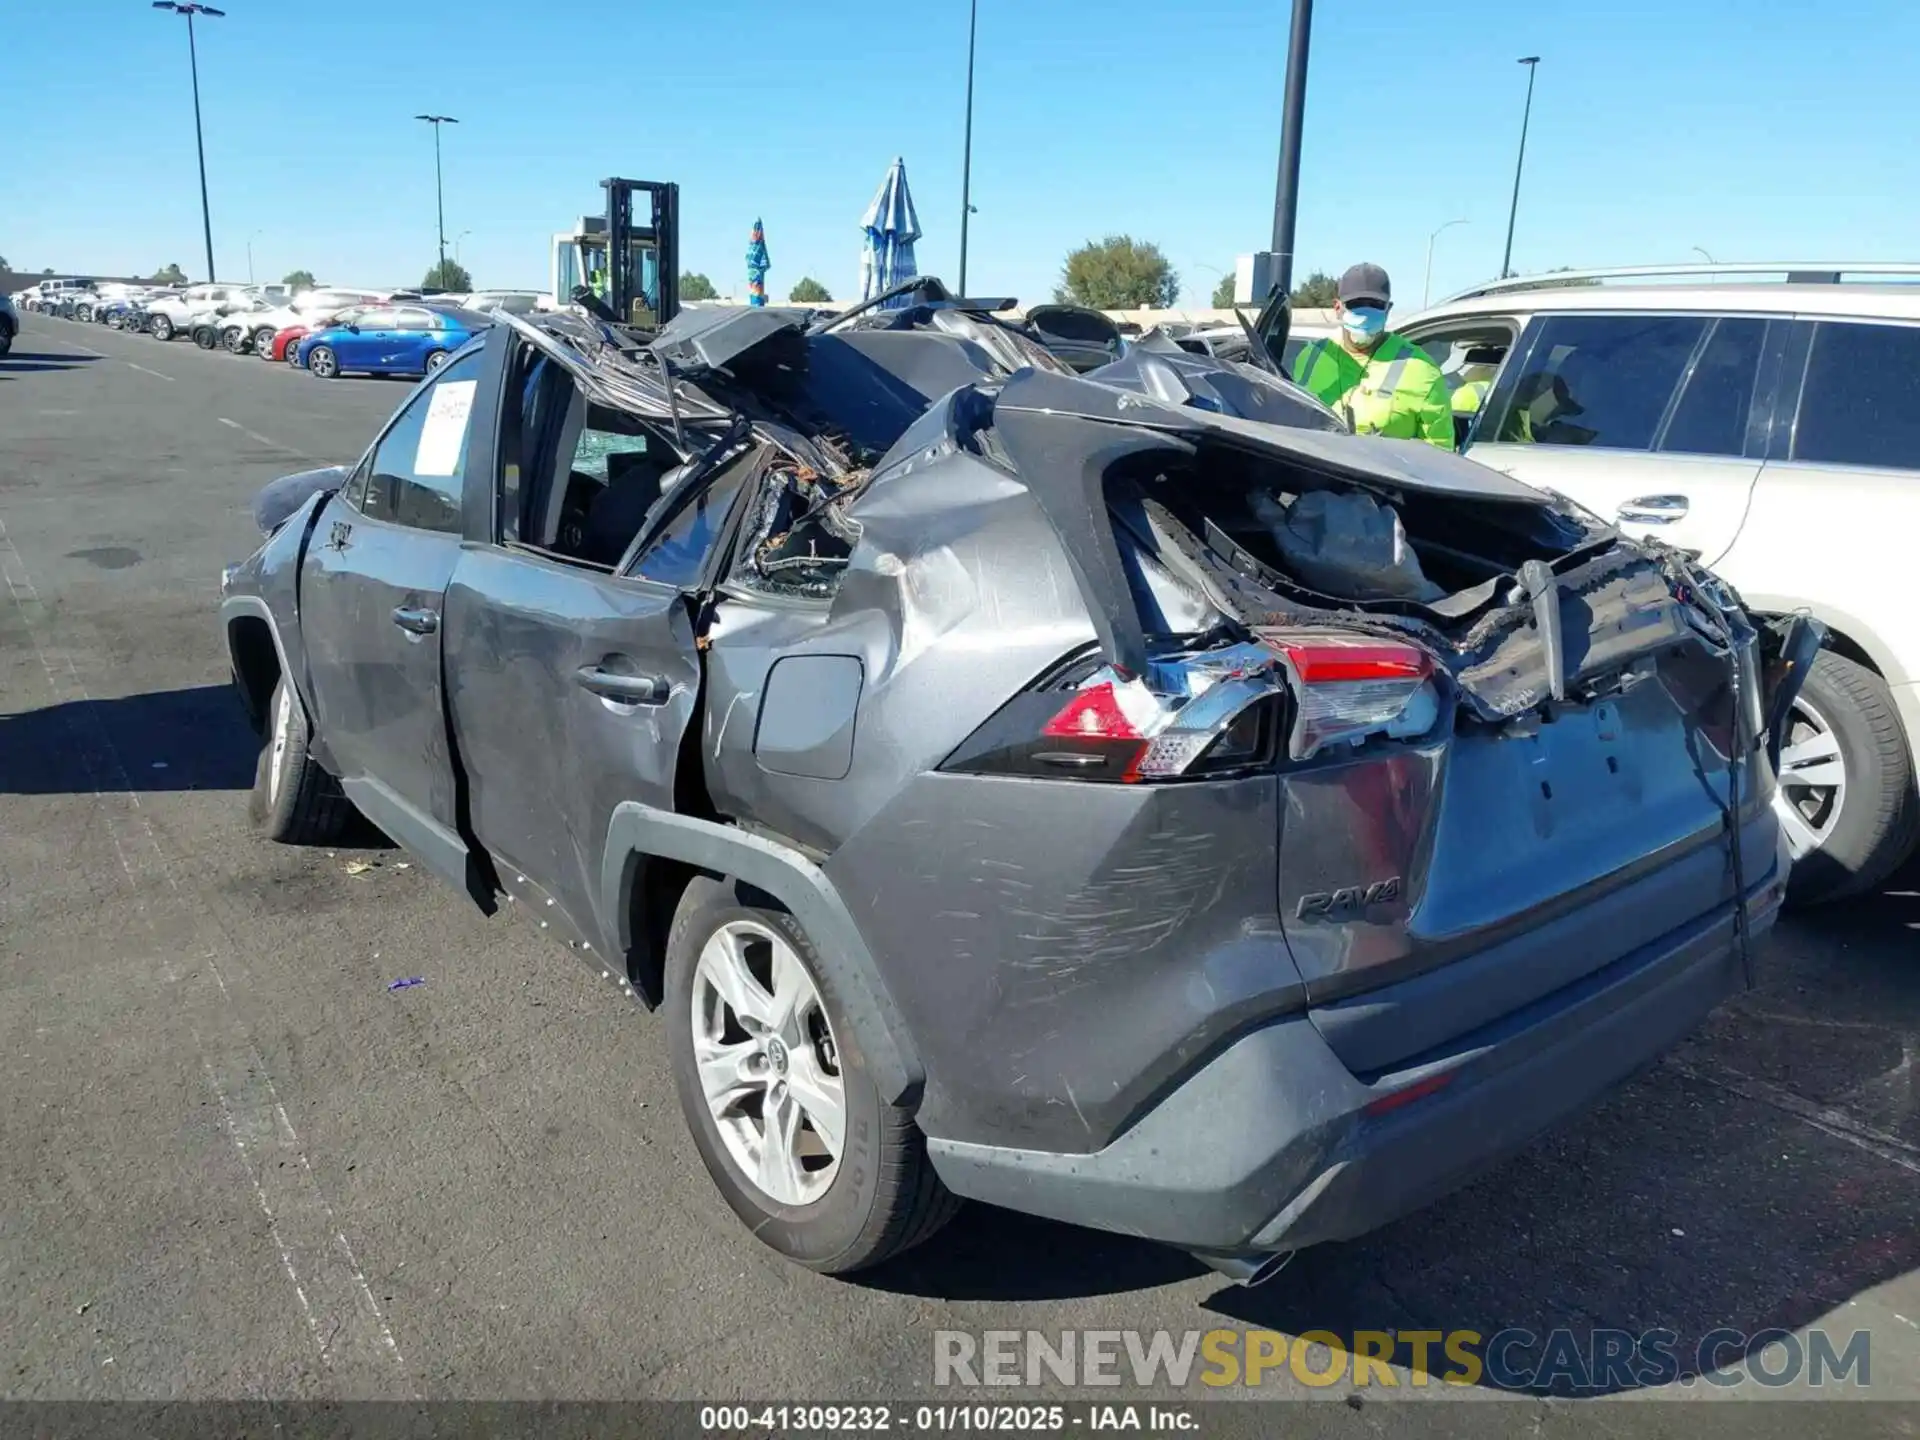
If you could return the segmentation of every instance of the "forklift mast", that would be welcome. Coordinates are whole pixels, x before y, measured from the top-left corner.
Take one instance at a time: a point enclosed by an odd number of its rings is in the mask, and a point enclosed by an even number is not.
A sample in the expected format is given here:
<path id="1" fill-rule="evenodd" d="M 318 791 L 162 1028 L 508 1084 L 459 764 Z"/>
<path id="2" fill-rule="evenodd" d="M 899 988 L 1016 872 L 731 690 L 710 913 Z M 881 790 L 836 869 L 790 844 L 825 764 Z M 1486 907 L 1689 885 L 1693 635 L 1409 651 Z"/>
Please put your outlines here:
<path id="1" fill-rule="evenodd" d="M 678 184 L 613 177 L 601 181 L 606 193 L 606 228 L 608 269 L 605 303 L 624 322 L 650 330 L 671 322 L 679 309 Z M 635 193 L 645 194 L 647 202 L 642 224 L 636 225 Z M 645 276 L 642 257 L 651 254 L 654 276 Z"/>

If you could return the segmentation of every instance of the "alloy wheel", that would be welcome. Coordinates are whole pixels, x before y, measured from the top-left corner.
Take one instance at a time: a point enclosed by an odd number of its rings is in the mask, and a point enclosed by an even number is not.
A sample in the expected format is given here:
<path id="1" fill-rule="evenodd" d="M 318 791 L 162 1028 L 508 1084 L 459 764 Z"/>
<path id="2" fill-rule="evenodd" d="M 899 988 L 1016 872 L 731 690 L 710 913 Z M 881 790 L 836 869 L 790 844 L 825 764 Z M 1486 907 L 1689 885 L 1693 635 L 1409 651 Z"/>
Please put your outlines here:
<path id="1" fill-rule="evenodd" d="M 835 1041 L 816 985 L 788 939 L 757 921 L 735 920 L 718 928 L 703 947 L 695 967 L 690 1018 L 701 1089 L 725 1149 L 742 1175 L 769 1199 L 786 1206 L 808 1205 L 824 1196 L 837 1174 L 845 1140 L 846 1094 Z"/>
<path id="2" fill-rule="evenodd" d="M 268 799 L 270 805 L 277 800 L 290 739 L 291 723 L 291 688 L 283 681 L 279 688 L 275 707 L 268 772 Z"/>
<path id="3" fill-rule="evenodd" d="M 1822 713 L 1802 696 L 1795 699 L 1787 723 L 1787 733 L 1781 750 L 1774 808 L 1795 860 L 1823 846 L 1832 835 L 1842 813 L 1847 789 L 1847 773 L 1837 734 Z"/>
<path id="4" fill-rule="evenodd" d="M 334 378 L 337 372 L 337 357 L 328 347 L 320 346 L 311 351 L 308 357 L 307 367 L 313 374 L 325 379 Z"/>

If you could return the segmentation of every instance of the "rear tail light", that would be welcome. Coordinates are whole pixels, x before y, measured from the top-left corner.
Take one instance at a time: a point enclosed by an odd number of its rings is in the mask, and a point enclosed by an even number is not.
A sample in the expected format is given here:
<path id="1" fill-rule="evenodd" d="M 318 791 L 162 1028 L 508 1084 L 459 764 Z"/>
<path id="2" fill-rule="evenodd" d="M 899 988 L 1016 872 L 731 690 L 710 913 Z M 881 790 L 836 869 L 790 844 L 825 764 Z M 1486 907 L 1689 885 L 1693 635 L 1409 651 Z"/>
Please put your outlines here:
<path id="1" fill-rule="evenodd" d="M 1009 703 L 951 755 L 943 768 L 975 772 L 1039 775 L 1131 783 L 1214 777 L 1272 764 L 1283 719 L 1291 713 L 1288 754 L 1302 760 L 1337 742 L 1358 743 L 1378 735 L 1411 736 L 1431 730 L 1439 714 L 1430 658 L 1413 646 L 1337 632 L 1275 632 L 1258 642 L 1155 659 L 1144 678 L 1087 662 L 1044 679 Z"/>
<path id="2" fill-rule="evenodd" d="M 1337 632 L 1261 632 L 1261 639 L 1285 659 L 1298 698 L 1288 752 L 1295 759 L 1307 759 L 1328 745 L 1344 741 L 1356 743 L 1380 734 L 1398 739 L 1427 733 L 1439 717 L 1439 699 L 1430 656 L 1411 644 Z"/>

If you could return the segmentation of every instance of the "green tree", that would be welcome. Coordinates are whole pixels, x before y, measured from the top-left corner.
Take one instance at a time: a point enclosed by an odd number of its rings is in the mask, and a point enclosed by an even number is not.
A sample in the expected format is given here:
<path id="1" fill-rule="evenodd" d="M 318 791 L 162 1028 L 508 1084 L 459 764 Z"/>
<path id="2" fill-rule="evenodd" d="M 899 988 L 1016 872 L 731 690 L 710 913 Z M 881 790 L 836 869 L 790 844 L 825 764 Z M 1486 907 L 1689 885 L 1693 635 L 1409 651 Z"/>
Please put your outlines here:
<path id="1" fill-rule="evenodd" d="M 1068 255 L 1054 299 L 1098 309 L 1116 309 L 1172 306 L 1179 297 L 1179 281 L 1171 264 L 1156 244 L 1136 241 L 1125 234 L 1086 243 Z"/>
<path id="2" fill-rule="evenodd" d="M 48 267 L 41 272 L 43 276 L 53 276 L 55 273 L 54 268 Z"/>
<path id="3" fill-rule="evenodd" d="M 285 276 L 282 283 L 296 290 L 313 288 L 317 283 L 313 273 L 304 269 L 296 269 Z"/>
<path id="4" fill-rule="evenodd" d="M 1225 275 L 1218 281 L 1212 295 L 1212 307 L 1217 308 L 1232 308 L 1235 304 L 1236 281 L 1233 275 Z"/>
<path id="5" fill-rule="evenodd" d="M 9 271 L 12 269 L 10 262 L 3 257 L 0 257 L 0 272 Z"/>
<path id="6" fill-rule="evenodd" d="M 689 272 L 682 275 L 680 287 L 680 299 L 687 301 L 705 301 L 717 299 L 719 294 L 710 279 L 700 272 Z"/>
<path id="7" fill-rule="evenodd" d="M 187 283 L 188 277 L 177 263 L 170 263 L 155 273 L 152 278 L 152 283 L 163 285 L 175 285 Z"/>
<path id="8" fill-rule="evenodd" d="M 450 259 L 438 263 L 430 268 L 422 282 L 422 288 L 446 291 L 469 292 L 474 288 L 471 274 L 456 261 Z"/>
<path id="9" fill-rule="evenodd" d="M 1291 305 L 1297 309 L 1320 309 L 1331 308 L 1337 300 L 1338 283 L 1335 278 L 1323 271 L 1316 270 L 1295 286 L 1290 295 Z"/>
<path id="10" fill-rule="evenodd" d="M 803 304 L 814 304 L 831 302 L 833 298 L 825 286 L 811 277 L 803 277 L 791 290 L 789 298 L 791 302 Z"/>

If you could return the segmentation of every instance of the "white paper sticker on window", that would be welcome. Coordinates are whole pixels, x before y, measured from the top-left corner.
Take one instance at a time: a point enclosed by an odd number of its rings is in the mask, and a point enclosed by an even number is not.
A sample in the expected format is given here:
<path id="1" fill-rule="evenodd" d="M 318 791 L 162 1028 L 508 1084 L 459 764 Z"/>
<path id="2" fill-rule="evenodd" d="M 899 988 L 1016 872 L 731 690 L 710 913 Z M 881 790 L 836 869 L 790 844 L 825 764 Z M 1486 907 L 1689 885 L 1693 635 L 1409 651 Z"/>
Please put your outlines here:
<path id="1" fill-rule="evenodd" d="M 476 381 L 442 381 L 435 386 L 421 431 L 413 467 L 416 477 L 449 477 L 456 474 L 462 461 Z"/>

